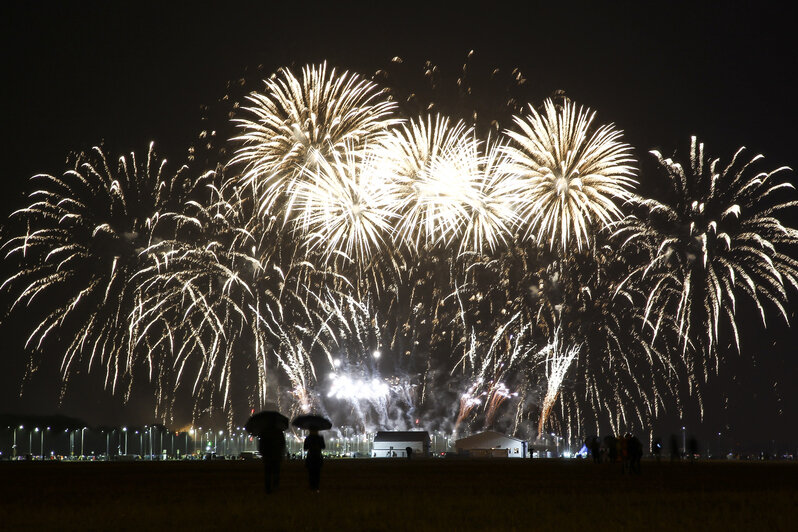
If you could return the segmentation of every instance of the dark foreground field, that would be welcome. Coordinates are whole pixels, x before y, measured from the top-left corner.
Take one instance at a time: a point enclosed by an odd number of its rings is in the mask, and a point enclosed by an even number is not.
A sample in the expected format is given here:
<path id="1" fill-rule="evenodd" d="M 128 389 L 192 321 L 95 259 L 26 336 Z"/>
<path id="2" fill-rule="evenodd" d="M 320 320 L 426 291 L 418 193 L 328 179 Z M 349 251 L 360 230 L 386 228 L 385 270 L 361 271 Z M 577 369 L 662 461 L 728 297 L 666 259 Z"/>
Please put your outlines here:
<path id="1" fill-rule="evenodd" d="M 326 460 L 320 493 L 309 493 L 302 462 L 285 463 L 280 492 L 266 496 L 262 490 L 259 462 L 131 463 L 0 463 L 0 530 L 224 530 L 498 530 L 576 530 L 580 531 L 669 530 L 797 530 L 798 522 L 798 463 L 737 462 L 678 464 L 644 462 L 641 477 L 621 476 L 620 466 L 594 465 L 586 461 L 506 460 L 469 461 L 465 460 Z"/>

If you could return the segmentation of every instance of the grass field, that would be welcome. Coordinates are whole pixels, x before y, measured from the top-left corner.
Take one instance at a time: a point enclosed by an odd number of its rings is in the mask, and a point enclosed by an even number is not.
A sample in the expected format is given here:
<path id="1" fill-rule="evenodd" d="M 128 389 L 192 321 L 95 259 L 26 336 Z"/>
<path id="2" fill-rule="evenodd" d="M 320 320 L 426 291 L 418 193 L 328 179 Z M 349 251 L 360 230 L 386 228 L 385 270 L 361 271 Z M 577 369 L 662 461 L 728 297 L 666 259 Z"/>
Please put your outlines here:
<path id="1" fill-rule="evenodd" d="M 260 462 L 74 463 L 0 463 L 0 530 L 242 530 L 437 530 L 547 530 L 610 531 L 685 530 L 798 530 L 798 462 L 643 463 L 642 476 L 623 476 L 619 465 L 595 465 L 587 461 L 531 460 L 326 460 L 320 493 L 308 492 L 303 462 L 284 462 L 280 491 L 270 495 L 263 494 Z"/>

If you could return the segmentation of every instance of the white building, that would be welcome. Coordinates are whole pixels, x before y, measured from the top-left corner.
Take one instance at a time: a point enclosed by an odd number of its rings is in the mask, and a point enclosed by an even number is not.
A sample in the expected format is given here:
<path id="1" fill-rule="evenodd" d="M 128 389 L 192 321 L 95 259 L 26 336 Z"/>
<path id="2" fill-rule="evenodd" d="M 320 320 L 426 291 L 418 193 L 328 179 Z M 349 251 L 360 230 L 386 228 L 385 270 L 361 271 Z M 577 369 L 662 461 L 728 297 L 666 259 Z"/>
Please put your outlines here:
<path id="1" fill-rule="evenodd" d="M 372 451 L 372 456 L 378 458 L 397 457 L 407 457 L 407 448 L 412 449 L 412 454 L 416 456 L 428 456 L 430 449 L 430 437 L 428 431 L 407 431 L 403 432 L 385 431 L 380 431 L 374 436 Z"/>
<path id="2" fill-rule="evenodd" d="M 456 453 L 473 457 L 495 457 L 526 458 L 528 455 L 528 442 L 493 431 L 485 431 L 455 441 Z"/>

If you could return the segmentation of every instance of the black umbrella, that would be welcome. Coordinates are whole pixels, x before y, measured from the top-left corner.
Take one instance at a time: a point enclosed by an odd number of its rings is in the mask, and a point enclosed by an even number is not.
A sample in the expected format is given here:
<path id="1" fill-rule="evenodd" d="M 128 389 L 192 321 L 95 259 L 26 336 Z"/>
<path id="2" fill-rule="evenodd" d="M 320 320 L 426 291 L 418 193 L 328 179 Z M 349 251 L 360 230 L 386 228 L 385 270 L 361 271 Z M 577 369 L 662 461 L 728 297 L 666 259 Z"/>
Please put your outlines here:
<path id="1" fill-rule="evenodd" d="M 250 417 L 245 426 L 245 428 L 250 434 L 259 435 L 265 431 L 271 429 L 277 429 L 282 431 L 287 429 L 289 424 L 288 418 L 276 411 L 262 411 Z"/>
<path id="2" fill-rule="evenodd" d="M 299 428 L 307 430 L 327 430 L 332 427 L 332 423 L 324 417 L 318 415 L 314 415 L 304 415 L 296 417 L 292 422 L 292 425 Z"/>

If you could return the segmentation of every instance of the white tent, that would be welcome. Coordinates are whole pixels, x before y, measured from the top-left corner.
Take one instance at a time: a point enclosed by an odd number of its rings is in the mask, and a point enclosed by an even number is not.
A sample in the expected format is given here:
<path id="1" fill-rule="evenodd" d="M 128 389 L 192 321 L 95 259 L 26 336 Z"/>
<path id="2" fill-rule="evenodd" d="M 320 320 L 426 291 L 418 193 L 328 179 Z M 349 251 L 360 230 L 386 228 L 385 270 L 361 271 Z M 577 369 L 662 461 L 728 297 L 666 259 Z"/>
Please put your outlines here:
<path id="1" fill-rule="evenodd" d="M 379 431 L 374 438 L 372 452 L 374 457 L 407 457 L 406 449 L 410 448 L 415 456 L 428 456 L 430 449 L 430 437 L 428 431 Z"/>
<path id="2" fill-rule="evenodd" d="M 455 445 L 458 454 L 467 455 L 473 457 L 496 457 L 527 458 L 528 442 L 493 431 L 486 431 L 456 440 Z"/>

